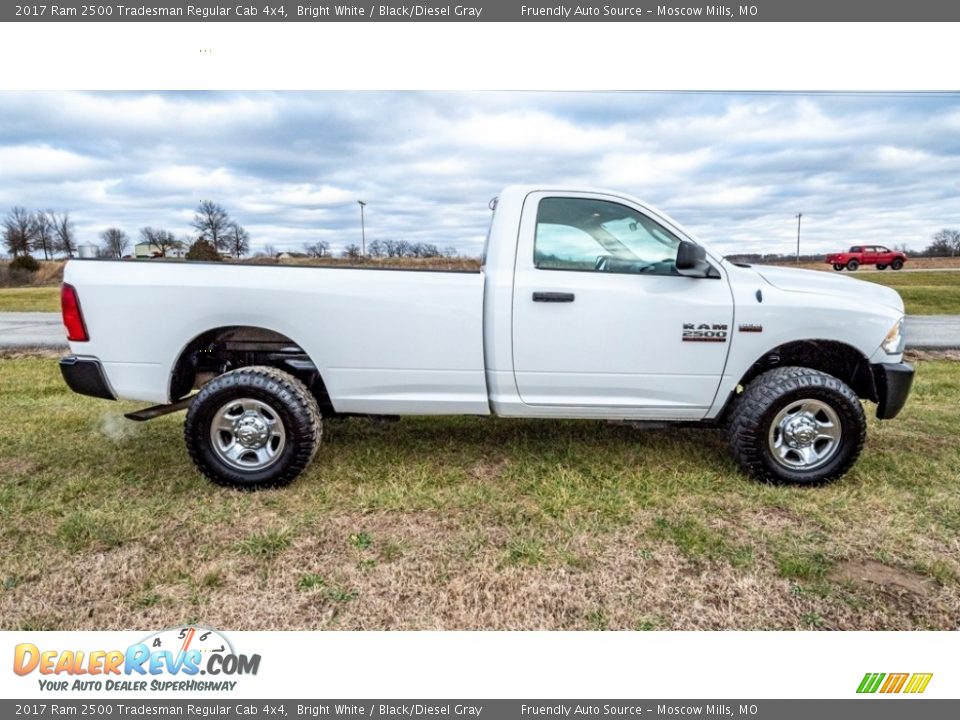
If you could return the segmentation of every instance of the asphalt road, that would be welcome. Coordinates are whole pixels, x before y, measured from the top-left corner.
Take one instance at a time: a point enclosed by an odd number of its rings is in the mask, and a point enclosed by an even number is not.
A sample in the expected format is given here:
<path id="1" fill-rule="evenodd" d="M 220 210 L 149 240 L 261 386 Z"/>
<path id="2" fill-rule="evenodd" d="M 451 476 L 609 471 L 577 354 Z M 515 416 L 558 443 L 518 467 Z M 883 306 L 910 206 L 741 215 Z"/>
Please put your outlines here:
<path id="1" fill-rule="evenodd" d="M 960 315 L 921 315 L 917 316 L 907 316 L 905 326 L 906 344 L 909 349 L 925 350 L 960 349 Z"/>
<path id="2" fill-rule="evenodd" d="M 0 312 L 0 347 L 5 349 L 34 347 L 57 348 L 66 348 L 65 331 L 62 325 L 59 313 L 29 312 Z M 906 324 L 907 347 L 911 349 L 926 350 L 960 349 L 960 315 L 932 315 L 928 316 L 908 316 Z"/>
<path id="3" fill-rule="evenodd" d="M 0 312 L 0 348 L 40 347 L 61 348 L 66 348 L 66 333 L 61 321 L 60 313 L 42 312 Z"/>

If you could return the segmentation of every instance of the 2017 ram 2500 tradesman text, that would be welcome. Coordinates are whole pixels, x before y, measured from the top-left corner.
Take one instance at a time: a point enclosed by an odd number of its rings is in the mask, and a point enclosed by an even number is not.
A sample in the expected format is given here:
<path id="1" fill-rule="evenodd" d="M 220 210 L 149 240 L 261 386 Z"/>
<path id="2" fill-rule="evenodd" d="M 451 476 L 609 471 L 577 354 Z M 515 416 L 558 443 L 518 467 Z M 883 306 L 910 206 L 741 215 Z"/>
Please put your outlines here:
<path id="1" fill-rule="evenodd" d="M 481 272 L 462 272 L 194 263 L 70 261 L 64 274 L 63 314 L 73 355 L 60 361 L 64 377 L 74 391 L 104 398 L 126 398 L 161 404 L 128 417 L 143 419 L 186 407 L 186 446 L 197 467 L 214 482 L 245 487 L 286 484 L 309 464 L 321 439 L 321 416 L 456 414 L 694 422 L 725 427 L 734 457 L 749 475 L 767 481 L 814 483 L 838 478 L 853 465 L 864 444 L 866 424 L 861 398 L 875 402 L 879 419 L 894 418 L 906 400 L 914 370 L 903 362 L 903 302 L 896 292 L 883 286 L 816 272 L 733 264 L 712 251 L 668 217 L 632 197 L 610 192 L 543 187 L 507 187 L 496 202 Z M 143 308 L 154 310 L 146 323 Z"/>

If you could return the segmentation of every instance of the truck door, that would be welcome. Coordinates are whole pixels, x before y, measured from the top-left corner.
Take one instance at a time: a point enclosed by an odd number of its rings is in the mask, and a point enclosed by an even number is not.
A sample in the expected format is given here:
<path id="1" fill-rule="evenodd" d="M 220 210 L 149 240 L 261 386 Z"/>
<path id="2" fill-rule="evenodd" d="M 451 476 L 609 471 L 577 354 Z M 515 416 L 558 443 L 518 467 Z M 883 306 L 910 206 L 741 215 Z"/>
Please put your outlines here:
<path id="1" fill-rule="evenodd" d="M 694 278 L 678 275 L 675 264 L 680 230 L 623 199 L 604 195 L 537 192 L 527 196 L 522 214 L 513 293 L 513 353 L 515 380 L 521 400 L 528 405 L 627 409 L 638 408 L 637 415 L 669 418 L 701 418 L 712 403 L 725 365 L 733 318 L 733 302 L 723 269 L 710 278 Z"/>

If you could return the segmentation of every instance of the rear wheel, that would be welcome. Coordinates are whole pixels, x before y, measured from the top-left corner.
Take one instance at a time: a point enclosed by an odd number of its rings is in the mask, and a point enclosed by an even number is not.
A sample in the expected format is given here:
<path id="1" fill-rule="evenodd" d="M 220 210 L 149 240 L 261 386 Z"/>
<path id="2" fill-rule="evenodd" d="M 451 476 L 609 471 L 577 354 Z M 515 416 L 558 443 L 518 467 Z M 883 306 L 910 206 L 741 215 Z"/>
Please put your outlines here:
<path id="1" fill-rule="evenodd" d="M 846 267 L 849 271 L 856 271 L 859 267 L 859 263 L 856 259 L 852 259 L 847 262 Z"/>
<path id="2" fill-rule="evenodd" d="M 904 262 L 901 258 L 897 258 L 892 261 L 891 266 L 892 270 L 899 270 L 903 268 Z"/>
<path id="3" fill-rule="evenodd" d="M 303 383 L 289 374 L 272 367 L 253 366 L 238 369 L 216 377 L 203 386 L 187 413 L 184 431 L 188 452 L 201 473 L 217 484 L 247 489 L 278 486 L 290 483 L 311 461 L 319 444 L 322 432 L 320 414 L 315 398 Z"/>
<path id="4" fill-rule="evenodd" d="M 844 265 L 840 263 L 834 263 L 832 266 L 835 271 L 841 271 L 844 269 Z"/>
<path id="5" fill-rule="evenodd" d="M 883 264 L 878 264 L 877 266 L 876 264 L 876 269 L 881 271 L 886 269 L 887 265 Z"/>
<path id="6" fill-rule="evenodd" d="M 755 378 L 736 401 L 727 425 L 729 442 L 733 456 L 743 470 L 755 479 L 766 482 L 813 485 L 835 480 L 845 474 L 856 461 L 862 449 L 866 433 L 866 420 L 862 405 L 854 392 L 838 378 L 815 370 L 797 367 L 784 367 L 771 370 Z"/>

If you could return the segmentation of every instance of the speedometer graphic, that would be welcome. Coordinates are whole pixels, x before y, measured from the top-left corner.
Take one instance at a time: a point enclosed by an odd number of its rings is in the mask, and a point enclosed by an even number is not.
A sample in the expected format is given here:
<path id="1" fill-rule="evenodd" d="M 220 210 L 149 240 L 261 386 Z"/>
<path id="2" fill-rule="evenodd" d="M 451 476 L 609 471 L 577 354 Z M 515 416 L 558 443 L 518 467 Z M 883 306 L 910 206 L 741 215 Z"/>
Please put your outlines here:
<path id="1" fill-rule="evenodd" d="M 147 637 L 142 641 L 152 652 L 161 651 L 171 652 L 174 657 L 192 650 L 198 651 L 205 657 L 215 653 L 235 654 L 232 645 L 223 634 L 216 630 L 199 626 L 182 626 L 162 630 Z"/>

